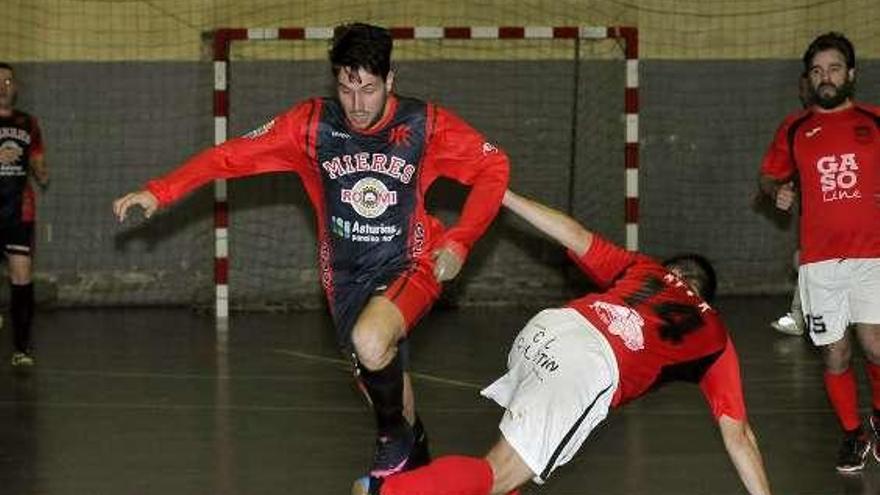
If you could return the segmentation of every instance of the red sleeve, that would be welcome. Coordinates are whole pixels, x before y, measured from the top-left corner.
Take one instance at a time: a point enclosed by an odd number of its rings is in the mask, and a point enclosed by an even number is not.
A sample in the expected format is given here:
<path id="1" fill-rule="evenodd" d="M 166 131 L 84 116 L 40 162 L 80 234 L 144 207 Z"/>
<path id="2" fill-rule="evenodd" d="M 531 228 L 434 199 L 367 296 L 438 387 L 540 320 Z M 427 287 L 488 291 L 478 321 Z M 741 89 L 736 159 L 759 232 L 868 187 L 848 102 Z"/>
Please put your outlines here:
<path id="1" fill-rule="evenodd" d="M 31 141 L 29 150 L 30 156 L 38 156 L 44 154 L 44 147 L 42 133 L 37 120 L 35 117 L 31 117 L 31 127 L 30 131 Z"/>
<path id="2" fill-rule="evenodd" d="M 245 135 L 230 140 L 199 153 L 165 176 L 149 181 L 146 188 L 158 198 L 160 205 L 167 205 L 207 182 L 214 180 L 240 177 L 272 172 L 299 172 L 305 170 L 309 162 L 306 147 L 306 136 L 311 118 L 317 110 L 317 102 L 313 100 L 301 104 Z"/>
<path id="3" fill-rule="evenodd" d="M 722 415 L 738 421 L 744 421 L 746 417 L 746 410 L 742 387 L 738 358 L 732 341 L 728 338 L 727 344 L 723 352 L 707 371 L 699 383 L 703 395 L 715 419 L 720 419 Z"/>
<path id="4" fill-rule="evenodd" d="M 485 231 L 498 212 L 509 178 L 509 160 L 504 152 L 485 140 L 483 136 L 458 117 L 446 110 L 436 107 L 428 107 L 434 109 L 435 115 L 432 132 L 425 155 L 426 184 L 430 184 L 435 175 L 448 177 L 471 187 L 457 223 L 445 232 L 440 245 L 451 245 L 463 258 L 476 241 Z"/>
<path id="5" fill-rule="evenodd" d="M 779 127 L 769 148 L 763 158 L 760 171 L 762 175 L 766 175 L 778 180 L 785 180 L 792 176 L 796 171 L 795 166 L 791 159 L 791 152 L 788 140 L 788 132 L 791 125 L 799 115 L 795 115 L 787 118 Z"/>
<path id="6" fill-rule="evenodd" d="M 602 288 L 610 286 L 614 280 L 637 260 L 640 255 L 626 250 L 614 244 L 597 234 L 593 234 L 593 238 L 587 251 L 581 255 L 569 250 L 568 255 L 587 276 Z"/>

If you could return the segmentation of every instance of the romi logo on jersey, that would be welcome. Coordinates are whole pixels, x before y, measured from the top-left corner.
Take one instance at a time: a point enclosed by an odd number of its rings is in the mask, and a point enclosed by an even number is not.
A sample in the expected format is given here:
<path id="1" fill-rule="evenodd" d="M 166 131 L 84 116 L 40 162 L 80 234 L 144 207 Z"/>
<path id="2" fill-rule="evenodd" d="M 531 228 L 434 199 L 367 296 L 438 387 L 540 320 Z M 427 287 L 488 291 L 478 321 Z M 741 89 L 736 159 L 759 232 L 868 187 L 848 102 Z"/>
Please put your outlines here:
<path id="1" fill-rule="evenodd" d="M 819 158 L 816 163 L 817 170 L 820 175 L 819 179 L 824 202 L 829 202 L 844 199 L 862 198 L 858 187 L 858 164 L 854 152 L 838 155 L 828 155 Z"/>
<path id="2" fill-rule="evenodd" d="M 370 177 L 365 177 L 354 184 L 351 189 L 342 189 L 341 194 L 341 201 L 352 206 L 356 213 L 366 218 L 375 218 L 380 216 L 386 211 L 388 207 L 397 204 L 397 192 L 388 190 L 384 183 L 377 179 Z"/>

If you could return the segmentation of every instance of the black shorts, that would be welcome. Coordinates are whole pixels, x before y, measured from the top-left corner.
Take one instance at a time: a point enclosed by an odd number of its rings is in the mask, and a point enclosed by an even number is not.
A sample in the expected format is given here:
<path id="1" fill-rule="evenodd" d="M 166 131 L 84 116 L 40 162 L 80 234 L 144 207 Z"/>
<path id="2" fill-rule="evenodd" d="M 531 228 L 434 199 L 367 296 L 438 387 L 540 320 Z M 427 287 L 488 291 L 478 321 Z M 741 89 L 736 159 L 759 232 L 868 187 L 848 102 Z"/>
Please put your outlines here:
<path id="1" fill-rule="evenodd" d="M 31 256 L 34 244 L 34 222 L 23 222 L 8 226 L 0 227 L 0 244 L 7 255 L 18 255 Z"/>

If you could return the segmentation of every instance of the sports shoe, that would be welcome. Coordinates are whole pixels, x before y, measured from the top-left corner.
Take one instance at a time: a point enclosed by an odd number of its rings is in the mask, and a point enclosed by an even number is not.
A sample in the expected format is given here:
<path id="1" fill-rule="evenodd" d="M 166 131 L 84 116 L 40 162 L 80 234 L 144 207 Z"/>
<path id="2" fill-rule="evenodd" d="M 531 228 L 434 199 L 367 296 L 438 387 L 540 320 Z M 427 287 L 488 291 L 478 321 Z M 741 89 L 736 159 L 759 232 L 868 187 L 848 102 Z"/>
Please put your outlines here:
<path id="1" fill-rule="evenodd" d="M 414 448 L 415 440 L 413 429 L 403 420 L 403 425 L 391 432 L 380 433 L 376 441 L 376 448 L 372 467 L 369 474 L 373 477 L 381 478 L 404 470 Z"/>
<path id="2" fill-rule="evenodd" d="M 12 354 L 11 363 L 12 367 L 31 367 L 35 365 L 35 359 L 31 355 L 24 352 L 16 352 Z"/>
<path id="3" fill-rule="evenodd" d="M 377 478 L 370 476 L 365 476 L 357 479 L 353 484 L 351 494 L 354 495 L 379 495 L 382 482 L 382 478 Z"/>
<path id="4" fill-rule="evenodd" d="M 839 450 L 836 468 L 838 472 L 845 473 L 854 473 L 862 470 L 865 464 L 867 455 L 871 447 L 871 443 L 868 437 L 860 427 L 857 431 L 845 433 L 844 437 Z"/>
<path id="5" fill-rule="evenodd" d="M 427 434 L 423 424 L 417 415 L 412 429 L 415 440 L 412 450 L 406 463 L 402 470 L 407 471 L 430 464 L 431 458 Z"/>
<path id="6" fill-rule="evenodd" d="M 872 435 L 872 452 L 875 459 L 880 463 L 880 418 L 878 418 L 872 414 L 869 419 L 869 423 Z"/>
<path id="7" fill-rule="evenodd" d="M 803 334 L 803 328 L 790 312 L 769 323 L 770 326 L 777 331 L 789 335 L 799 336 Z"/>

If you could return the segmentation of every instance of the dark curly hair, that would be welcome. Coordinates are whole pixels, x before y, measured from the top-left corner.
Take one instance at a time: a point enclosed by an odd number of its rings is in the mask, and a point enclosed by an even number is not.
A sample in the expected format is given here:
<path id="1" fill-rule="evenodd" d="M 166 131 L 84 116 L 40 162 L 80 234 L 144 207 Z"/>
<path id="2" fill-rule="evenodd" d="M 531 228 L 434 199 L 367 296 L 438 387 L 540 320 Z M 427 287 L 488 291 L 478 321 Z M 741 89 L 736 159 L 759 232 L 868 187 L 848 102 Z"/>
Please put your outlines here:
<path id="1" fill-rule="evenodd" d="M 335 27 L 333 41 L 329 52 L 329 56 L 334 76 L 338 76 L 339 71 L 344 67 L 355 72 L 362 69 L 385 80 L 391 70 L 391 56 L 393 41 L 390 33 L 387 29 L 363 23 L 352 23 Z"/>
<path id="2" fill-rule="evenodd" d="M 808 73 L 812 66 L 813 60 L 817 53 L 827 50 L 832 49 L 836 50 L 844 56 L 848 70 L 854 68 L 856 63 L 855 50 L 853 45 L 848 38 L 838 32 L 829 32 L 819 36 L 812 41 L 803 55 L 804 72 Z"/>

